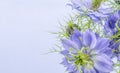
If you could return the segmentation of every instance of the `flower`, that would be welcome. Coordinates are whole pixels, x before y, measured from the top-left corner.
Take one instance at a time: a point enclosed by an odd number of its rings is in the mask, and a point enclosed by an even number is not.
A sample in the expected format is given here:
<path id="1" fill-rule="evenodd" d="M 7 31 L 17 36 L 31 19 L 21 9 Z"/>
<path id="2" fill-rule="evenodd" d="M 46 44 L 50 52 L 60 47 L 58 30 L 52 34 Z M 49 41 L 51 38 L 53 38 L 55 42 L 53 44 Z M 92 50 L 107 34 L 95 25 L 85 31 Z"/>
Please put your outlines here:
<path id="1" fill-rule="evenodd" d="M 114 35 L 117 31 L 116 27 L 116 23 L 118 19 L 119 18 L 115 15 L 113 14 L 111 15 L 110 15 L 105 24 L 105 27 L 104 27 L 107 34 L 109 33 L 110 35 Z"/>
<path id="2" fill-rule="evenodd" d="M 109 40 L 107 38 L 103 38 L 96 36 L 96 34 L 90 30 L 85 30 L 87 31 L 83 33 L 79 32 L 81 31 L 75 30 L 73 34 L 73 35 L 70 36 L 70 39 L 62 39 L 62 42 L 64 49 L 61 53 L 64 57 L 64 58 L 61 64 L 63 64 L 66 68 L 67 66 L 67 71 L 70 73 L 81 73 L 79 72 L 86 73 L 108 73 L 113 70 L 113 63 L 110 56 L 111 53 L 110 52 L 111 48 L 107 47 L 109 46 Z"/>
<path id="3" fill-rule="evenodd" d="M 117 57 L 119 61 L 120 59 L 120 47 L 119 49 L 120 41 L 120 34 L 119 36 L 120 32 L 120 29 L 119 31 L 120 27 L 120 10 L 115 14 L 111 14 L 108 18 L 105 24 L 105 27 L 104 25 L 106 35 L 110 37 L 111 39 L 112 37 L 112 40 L 109 46 L 110 47 L 111 47 L 114 54 L 113 53 L 113 57 Z"/>
<path id="4" fill-rule="evenodd" d="M 120 61 L 120 47 L 119 49 L 120 42 L 116 42 L 118 43 L 114 42 L 114 40 L 112 40 L 109 46 L 110 47 L 112 48 L 113 53 L 112 57 L 117 57 L 117 60 Z"/>
<path id="5" fill-rule="evenodd" d="M 105 28 L 105 32 L 111 36 L 117 34 L 118 32 L 118 28 L 120 28 L 120 9 L 117 13 L 113 14 L 110 15 L 107 20 L 104 27 Z"/>
<path id="6" fill-rule="evenodd" d="M 114 9 L 113 9 L 111 4 L 107 1 L 101 0 L 72 0 L 71 3 L 73 4 L 69 4 L 73 7 L 72 8 L 77 10 L 81 13 L 80 14 L 84 15 L 85 12 L 91 19 L 95 21 L 99 21 L 104 18 L 105 18 L 110 14 L 114 12 Z"/>

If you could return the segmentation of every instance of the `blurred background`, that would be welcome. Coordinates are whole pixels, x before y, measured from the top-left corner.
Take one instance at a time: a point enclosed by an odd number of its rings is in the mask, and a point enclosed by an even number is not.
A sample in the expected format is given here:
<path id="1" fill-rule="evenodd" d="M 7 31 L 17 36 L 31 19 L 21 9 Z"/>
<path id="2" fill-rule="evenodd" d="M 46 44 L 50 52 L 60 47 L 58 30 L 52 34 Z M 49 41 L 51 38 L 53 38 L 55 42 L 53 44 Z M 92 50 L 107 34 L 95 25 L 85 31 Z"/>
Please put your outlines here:
<path id="1" fill-rule="evenodd" d="M 60 64 L 59 64 L 62 60 L 62 56 L 56 53 L 48 54 L 43 54 L 50 51 L 50 48 L 54 47 L 54 44 L 56 44 L 56 39 L 55 35 L 48 33 L 51 32 L 58 30 L 58 26 L 59 26 L 58 22 L 60 19 L 60 21 L 64 20 L 64 18 L 68 16 L 72 9 L 70 7 L 66 6 L 66 2 L 67 4 L 68 0 L 0 0 L 0 73 L 65 73 L 65 68 Z"/>

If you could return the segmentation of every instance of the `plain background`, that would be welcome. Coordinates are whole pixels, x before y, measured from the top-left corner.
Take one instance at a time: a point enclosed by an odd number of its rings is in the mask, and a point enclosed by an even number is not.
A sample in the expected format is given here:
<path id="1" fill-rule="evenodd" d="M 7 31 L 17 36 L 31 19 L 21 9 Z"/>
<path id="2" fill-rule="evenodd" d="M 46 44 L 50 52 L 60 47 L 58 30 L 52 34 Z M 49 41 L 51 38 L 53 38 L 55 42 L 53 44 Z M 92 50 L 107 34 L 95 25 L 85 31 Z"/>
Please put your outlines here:
<path id="1" fill-rule="evenodd" d="M 56 40 L 55 36 L 47 32 L 52 31 L 56 31 L 58 28 L 58 20 L 62 20 L 61 21 L 69 14 L 72 9 L 66 6 L 66 3 L 69 1 L 67 0 L 0 0 L 0 73 L 65 73 L 65 69 L 60 63 L 62 59 L 62 56 L 56 53 L 45 55 L 42 54 L 45 53 L 49 52 L 49 49 L 54 46 L 55 43 L 56 45 Z"/>

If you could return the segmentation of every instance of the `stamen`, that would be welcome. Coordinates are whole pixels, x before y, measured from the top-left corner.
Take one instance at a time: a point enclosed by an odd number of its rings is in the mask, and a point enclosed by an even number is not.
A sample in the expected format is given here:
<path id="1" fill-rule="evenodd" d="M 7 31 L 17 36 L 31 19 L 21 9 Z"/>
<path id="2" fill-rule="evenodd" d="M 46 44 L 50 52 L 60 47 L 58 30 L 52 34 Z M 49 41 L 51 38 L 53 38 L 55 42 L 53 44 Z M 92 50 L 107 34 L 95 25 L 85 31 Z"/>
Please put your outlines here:
<path id="1" fill-rule="evenodd" d="M 79 52 L 78 54 L 73 57 L 76 59 L 74 62 L 78 67 L 81 66 L 86 66 L 88 63 L 91 68 L 93 66 L 93 62 L 89 60 L 91 59 L 90 58 L 89 55 L 82 52 Z"/>

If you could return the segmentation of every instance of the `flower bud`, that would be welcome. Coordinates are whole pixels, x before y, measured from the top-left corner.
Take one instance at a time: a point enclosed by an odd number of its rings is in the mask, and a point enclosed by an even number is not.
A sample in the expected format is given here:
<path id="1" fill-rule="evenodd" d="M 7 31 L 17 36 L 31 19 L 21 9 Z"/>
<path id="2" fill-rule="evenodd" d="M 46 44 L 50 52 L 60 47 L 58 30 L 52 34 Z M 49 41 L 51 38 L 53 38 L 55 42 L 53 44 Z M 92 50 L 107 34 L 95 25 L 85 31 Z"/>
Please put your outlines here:
<path id="1" fill-rule="evenodd" d="M 114 1 L 118 4 L 120 4 L 120 0 L 116 0 Z"/>
<path id="2" fill-rule="evenodd" d="M 101 4 L 102 0 L 93 0 L 92 6 L 93 10 L 97 10 Z"/>
<path id="3" fill-rule="evenodd" d="M 67 25 L 66 31 L 69 36 L 73 34 L 74 30 L 75 29 L 80 30 L 80 27 L 76 24 L 68 24 L 68 27 Z"/>

